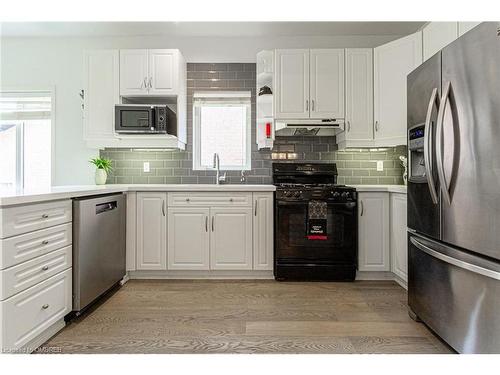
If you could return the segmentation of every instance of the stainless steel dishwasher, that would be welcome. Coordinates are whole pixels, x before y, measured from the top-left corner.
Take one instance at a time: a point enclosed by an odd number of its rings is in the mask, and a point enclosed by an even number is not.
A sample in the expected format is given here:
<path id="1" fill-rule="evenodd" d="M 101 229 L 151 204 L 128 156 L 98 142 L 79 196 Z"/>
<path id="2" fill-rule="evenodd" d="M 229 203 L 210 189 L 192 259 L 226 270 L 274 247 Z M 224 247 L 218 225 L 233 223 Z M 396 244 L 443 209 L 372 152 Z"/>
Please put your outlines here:
<path id="1" fill-rule="evenodd" d="M 78 314 L 92 302 L 120 281 L 126 275 L 125 259 L 126 235 L 126 200 L 124 194 L 105 195 L 77 198 L 73 200 L 73 310 Z"/>

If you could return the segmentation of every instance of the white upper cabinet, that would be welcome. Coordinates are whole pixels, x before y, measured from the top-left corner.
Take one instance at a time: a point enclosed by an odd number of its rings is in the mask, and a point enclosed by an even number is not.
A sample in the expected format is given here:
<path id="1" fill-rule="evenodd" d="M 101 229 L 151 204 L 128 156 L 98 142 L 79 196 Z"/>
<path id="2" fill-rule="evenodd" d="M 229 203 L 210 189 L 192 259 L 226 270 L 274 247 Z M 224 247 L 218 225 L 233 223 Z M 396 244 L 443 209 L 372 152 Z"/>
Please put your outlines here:
<path id="1" fill-rule="evenodd" d="M 390 262 L 389 213 L 389 193 L 383 192 L 365 192 L 358 194 L 358 200 L 359 204 L 358 213 L 358 246 L 359 256 L 358 269 L 361 271 L 390 271 Z"/>
<path id="2" fill-rule="evenodd" d="M 305 119 L 309 118 L 309 49 L 293 49 L 291 50 L 276 50 L 275 68 L 276 80 L 274 96 L 275 98 L 275 117 L 284 119 L 288 118 L 301 119 Z"/>
<path id="3" fill-rule="evenodd" d="M 171 96 L 178 95 L 183 93 L 181 89 L 185 84 L 180 84 L 185 77 L 185 61 L 179 50 L 173 49 L 154 49 L 150 50 L 140 49 L 133 49 L 129 50 L 120 50 L 120 95 L 125 96 L 145 96 L 149 95 L 160 96 Z"/>
<path id="4" fill-rule="evenodd" d="M 177 76 L 174 74 L 177 72 L 176 65 L 176 50 L 162 49 L 156 49 L 154 50 L 149 50 L 149 80 L 148 85 L 150 94 L 165 95 L 176 94 L 176 84 Z"/>
<path id="5" fill-rule="evenodd" d="M 134 49 L 130 50 L 120 50 L 120 95 L 140 95 L 147 94 L 148 90 L 148 82 L 149 78 L 148 69 L 148 50 L 144 49 Z"/>
<path id="6" fill-rule="evenodd" d="M 92 140 L 103 139 L 114 140 L 114 105 L 119 103 L 119 55 L 118 50 L 94 50 L 85 52 L 84 73 L 85 80 L 84 89 L 84 139 L 88 141 Z"/>
<path id="7" fill-rule="evenodd" d="M 346 82 L 345 105 L 346 109 L 345 122 L 345 132 L 338 135 L 338 141 L 344 143 L 346 147 L 355 146 L 361 146 L 373 141 L 373 50 L 369 48 L 363 48 L 361 49 L 346 49 L 346 66 L 345 70 L 346 74 Z"/>
<path id="8" fill-rule="evenodd" d="M 167 193 L 159 192 L 141 192 L 137 194 L 137 248 L 136 270 L 167 270 L 167 250 L 166 235 L 167 227 L 166 208 Z"/>
<path id="9" fill-rule="evenodd" d="M 482 22 L 458 22 L 458 34 L 459 38 L 461 36 L 481 23 Z"/>
<path id="10" fill-rule="evenodd" d="M 406 144 L 407 122 L 407 100 L 406 83 L 408 74 L 422 63 L 422 37 L 421 32 L 416 33 L 381 46 L 374 49 L 374 100 L 375 140 L 374 145 L 387 147 Z"/>
<path id="11" fill-rule="evenodd" d="M 423 61 L 427 60 L 458 37 L 458 26 L 457 22 L 431 22 L 422 30 L 423 38 Z"/>
<path id="12" fill-rule="evenodd" d="M 275 115 L 276 119 L 344 118 L 344 49 L 288 49 L 286 50 L 276 50 L 275 69 L 276 82 L 274 95 L 275 99 Z"/>
<path id="13" fill-rule="evenodd" d="M 310 118 L 344 118 L 344 49 L 314 49 L 310 51 Z"/>

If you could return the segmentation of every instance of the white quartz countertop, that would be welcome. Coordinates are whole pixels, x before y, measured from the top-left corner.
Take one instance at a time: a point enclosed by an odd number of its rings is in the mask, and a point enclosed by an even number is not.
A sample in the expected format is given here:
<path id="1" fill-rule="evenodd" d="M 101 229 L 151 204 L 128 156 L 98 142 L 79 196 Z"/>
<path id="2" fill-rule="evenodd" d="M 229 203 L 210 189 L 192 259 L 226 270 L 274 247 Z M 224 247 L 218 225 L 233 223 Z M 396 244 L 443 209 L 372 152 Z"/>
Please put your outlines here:
<path id="1" fill-rule="evenodd" d="M 406 194 L 407 192 L 407 186 L 405 185 L 348 185 L 355 188 L 359 192 L 386 192 L 399 193 Z"/>
<path id="2" fill-rule="evenodd" d="M 177 192 L 187 192 L 191 191 L 206 192 L 259 192 L 266 191 L 270 192 L 275 191 L 275 186 L 269 185 L 223 184 L 221 185 L 209 184 L 112 184 L 108 185 L 83 185 L 55 186 L 41 190 L 0 190 L 0 207 L 5 206 L 32 203 L 54 200 L 67 199 L 85 196 L 132 191 L 154 191 Z"/>
<path id="3" fill-rule="evenodd" d="M 188 192 L 192 191 L 205 192 L 260 192 L 265 191 L 270 192 L 275 191 L 275 186 L 269 185 L 223 184 L 221 185 L 209 184 L 112 184 L 108 185 L 83 185 L 55 186 L 41 190 L 0 190 L 0 207 L 4 206 L 33 203 L 47 201 L 73 198 L 94 195 L 132 191 L 154 191 L 177 192 Z M 359 192 L 389 192 L 407 194 L 407 187 L 404 185 L 348 185 L 355 188 Z"/>

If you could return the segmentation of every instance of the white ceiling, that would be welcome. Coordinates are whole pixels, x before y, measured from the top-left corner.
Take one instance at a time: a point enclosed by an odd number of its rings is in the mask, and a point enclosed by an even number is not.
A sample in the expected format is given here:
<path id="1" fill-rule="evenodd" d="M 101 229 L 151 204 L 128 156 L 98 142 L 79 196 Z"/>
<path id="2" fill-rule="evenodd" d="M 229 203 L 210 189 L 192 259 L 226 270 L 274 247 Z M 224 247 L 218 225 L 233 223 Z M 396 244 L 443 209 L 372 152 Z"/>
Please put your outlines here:
<path id="1" fill-rule="evenodd" d="M 350 36 L 371 35 L 400 36 L 407 35 L 416 31 L 423 26 L 426 22 L 6 22 L 0 24 L 0 36 L 15 37 L 80 37 L 125 36 L 160 36 L 171 35 L 179 37 L 245 37 L 310 36 Z"/>

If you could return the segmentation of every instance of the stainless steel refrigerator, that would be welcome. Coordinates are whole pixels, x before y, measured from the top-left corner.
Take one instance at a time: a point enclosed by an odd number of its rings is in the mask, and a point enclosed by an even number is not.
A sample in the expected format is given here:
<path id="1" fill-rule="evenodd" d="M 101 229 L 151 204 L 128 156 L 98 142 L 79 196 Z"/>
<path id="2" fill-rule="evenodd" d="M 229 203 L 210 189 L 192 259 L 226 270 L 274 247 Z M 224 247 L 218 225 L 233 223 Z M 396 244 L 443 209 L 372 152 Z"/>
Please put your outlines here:
<path id="1" fill-rule="evenodd" d="M 487 22 L 479 25 L 446 47 L 409 74 L 407 83 L 409 172 L 408 189 L 408 301 L 411 315 L 421 320 L 459 353 L 500 353 L 500 22 Z"/>

